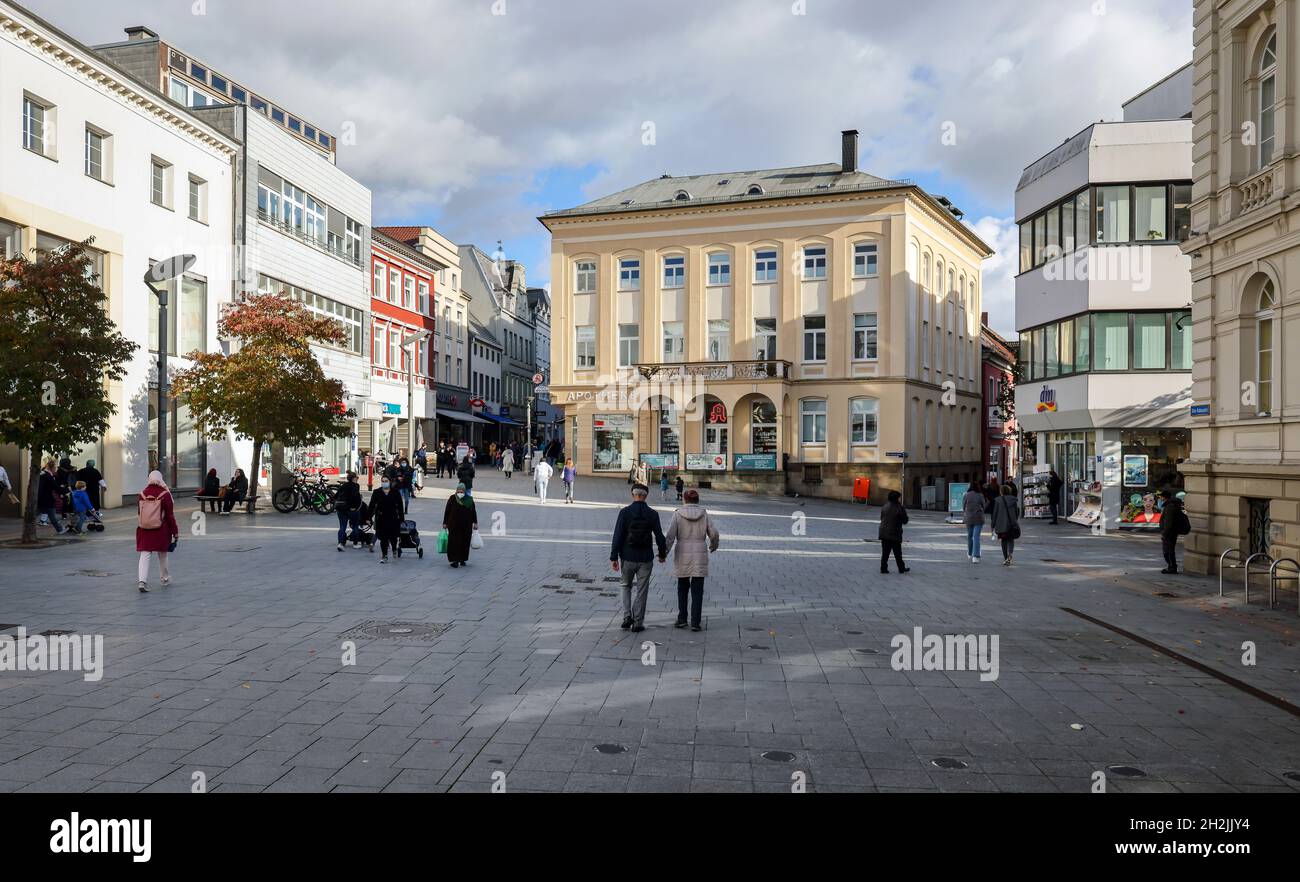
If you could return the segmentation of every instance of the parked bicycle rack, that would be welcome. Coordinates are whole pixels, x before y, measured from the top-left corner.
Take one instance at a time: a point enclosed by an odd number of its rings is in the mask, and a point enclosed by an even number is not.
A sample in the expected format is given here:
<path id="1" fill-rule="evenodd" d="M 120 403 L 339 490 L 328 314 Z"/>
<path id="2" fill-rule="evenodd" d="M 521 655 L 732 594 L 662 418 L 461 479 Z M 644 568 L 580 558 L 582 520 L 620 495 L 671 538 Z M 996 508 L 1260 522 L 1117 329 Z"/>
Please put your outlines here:
<path id="1" fill-rule="evenodd" d="M 1224 569 L 1240 569 L 1244 567 L 1241 549 L 1233 548 L 1229 548 L 1223 552 L 1220 557 L 1219 572 L 1219 595 L 1222 599 L 1224 595 Z M 1236 555 L 1237 563 L 1232 565 L 1226 565 L 1225 561 L 1229 555 Z"/>
<path id="2" fill-rule="evenodd" d="M 1277 582 L 1282 581 L 1296 581 L 1300 584 L 1300 562 L 1290 558 L 1284 558 L 1273 563 L 1269 570 L 1270 580 L 1270 609 L 1275 609 L 1277 593 Z M 1295 574 L 1278 576 L 1278 567 L 1287 562 L 1296 568 Z"/>
<path id="3" fill-rule="evenodd" d="M 1245 571 L 1243 580 L 1245 593 L 1245 602 L 1249 604 L 1249 579 L 1251 572 L 1251 565 L 1254 560 L 1258 558 L 1263 558 L 1270 564 L 1274 563 L 1272 557 L 1264 552 L 1259 552 L 1248 557 L 1243 567 Z M 1257 572 L 1263 573 L 1263 570 Z"/>

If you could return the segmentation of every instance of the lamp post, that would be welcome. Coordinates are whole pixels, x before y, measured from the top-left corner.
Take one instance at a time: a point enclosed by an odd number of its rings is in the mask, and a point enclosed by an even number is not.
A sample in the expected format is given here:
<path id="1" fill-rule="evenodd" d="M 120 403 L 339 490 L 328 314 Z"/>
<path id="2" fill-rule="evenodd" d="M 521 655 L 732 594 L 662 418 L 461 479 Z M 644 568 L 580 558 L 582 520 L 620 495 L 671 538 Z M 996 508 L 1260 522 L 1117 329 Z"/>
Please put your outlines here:
<path id="1" fill-rule="evenodd" d="M 408 458 L 414 462 L 416 436 L 414 406 L 414 380 L 415 370 L 418 353 L 418 344 L 429 336 L 428 332 L 418 332 L 404 338 L 401 342 L 402 349 L 412 345 L 411 356 L 408 365 L 408 402 L 407 406 L 408 426 Z"/>
<path id="2" fill-rule="evenodd" d="M 167 364 L 169 343 L 168 336 L 168 283 L 187 272 L 195 263 L 197 259 L 194 255 L 182 254 L 152 264 L 143 281 L 159 301 L 158 331 L 158 469 L 170 483 L 175 483 L 174 478 L 167 466 L 167 399 L 168 381 Z"/>

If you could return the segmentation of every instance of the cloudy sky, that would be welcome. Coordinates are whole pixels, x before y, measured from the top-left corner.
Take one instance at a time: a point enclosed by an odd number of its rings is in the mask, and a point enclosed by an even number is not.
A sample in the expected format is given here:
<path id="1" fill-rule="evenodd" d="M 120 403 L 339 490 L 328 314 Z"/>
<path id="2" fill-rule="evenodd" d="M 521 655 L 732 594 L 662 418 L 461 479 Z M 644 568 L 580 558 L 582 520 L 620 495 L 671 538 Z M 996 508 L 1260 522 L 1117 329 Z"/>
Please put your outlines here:
<path id="1" fill-rule="evenodd" d="M 124 26 L 146 25 L 177 46 L 337 135 L 353 123 L 357 143 L 340 148 L 339 164 L 373 190 L 375 223 L 429 223 L 459 243 L 474 242 L 490 252 L 501 239 L 508 255 L 526 263 L 530 285 L 548 282 L 547 239 L 537 214 L 574 205 L 663 173 L 692 174 L 838 161 L 840 129 L 862 131 L 862 169 L 884 177 L 909 178 L 956 201 L 979 234 L 1000 253 L 985 264 L 985 306 L 999 331 L 1013 331 L 1014 188 L 1023 167 L 1093 121 L 1120 118 L 1120 103 L 1191 59 L 1191 0 L 696 0 L 98 0 L 19 0 L 77 38 L 92 44 L 122 40 Z M 646 123 L 654 124 L 654 144 L 642 143 Z M 955 144 L 944 144 L 945 125 L 955 133 Z"/>

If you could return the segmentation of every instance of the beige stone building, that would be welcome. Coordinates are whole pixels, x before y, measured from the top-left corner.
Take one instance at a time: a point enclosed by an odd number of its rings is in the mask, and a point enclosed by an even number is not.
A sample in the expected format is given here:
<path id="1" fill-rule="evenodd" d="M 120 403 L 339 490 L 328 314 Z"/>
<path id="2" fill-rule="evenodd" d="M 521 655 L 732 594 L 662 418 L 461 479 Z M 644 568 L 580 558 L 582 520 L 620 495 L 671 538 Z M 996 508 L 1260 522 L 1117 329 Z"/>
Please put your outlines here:
<path id="1" fill-rule="evenodd" d="M 1183 249 L 1192 256 L 1194 339 L 1192 452 L 1183 465 L 1194 532 L 1187 541 L 1186 568 L 1194 572 L 1215 572 L 1223 551 L 1268 552 L 1276 559 L 1300 557 L 1300 280 L 1300 3 L 1296 0 L 1199 0 L 1195 3 L 1194 176 L 1192 235 Z"/>
<path id="2" fill-rule="evenodd" d="M 906 483 L 908 502 L 919 504 L 923 487 L 968 480 L 980 472 L 980 266 L 992 251 L 965 225 L 953 205 L 908 182 L 881 179 L 857 170 L 857 132 L 843 132 L 841 163 L 656 179 L 571 209 L 548 213 L 540 219 L 552 235 L 553 362 L 551 400 L 565 411 L 565 443 L 581 474 L 625 474 L 636 464 L 685 472 L 688 482 L 847 498 L 857 477 L 871 478 L 873 502 Z"/>

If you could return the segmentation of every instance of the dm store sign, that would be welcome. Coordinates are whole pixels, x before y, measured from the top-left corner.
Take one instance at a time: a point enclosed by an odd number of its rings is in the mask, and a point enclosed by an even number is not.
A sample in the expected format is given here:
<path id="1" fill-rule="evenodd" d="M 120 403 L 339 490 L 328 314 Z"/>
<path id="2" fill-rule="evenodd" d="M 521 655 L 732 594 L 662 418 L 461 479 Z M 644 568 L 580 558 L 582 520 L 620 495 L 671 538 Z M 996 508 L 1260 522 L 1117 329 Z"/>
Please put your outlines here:
<path id="1" fill-rule="evenodd" d="M 1053 413 L 1057 412 L 1056 390 L 1044 385 L 1040 393 L 1039 402 L 1036 408 L 1038 413 Z"/>

